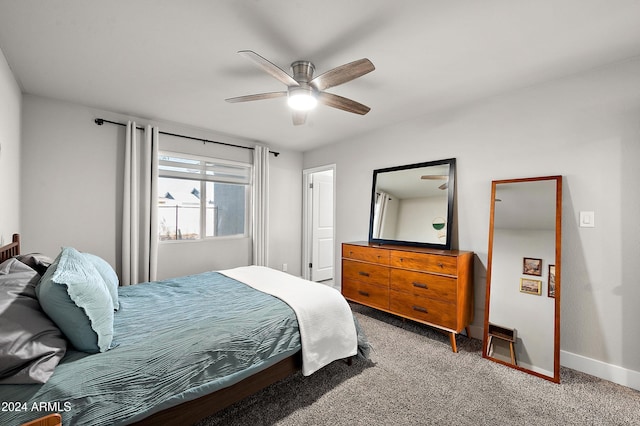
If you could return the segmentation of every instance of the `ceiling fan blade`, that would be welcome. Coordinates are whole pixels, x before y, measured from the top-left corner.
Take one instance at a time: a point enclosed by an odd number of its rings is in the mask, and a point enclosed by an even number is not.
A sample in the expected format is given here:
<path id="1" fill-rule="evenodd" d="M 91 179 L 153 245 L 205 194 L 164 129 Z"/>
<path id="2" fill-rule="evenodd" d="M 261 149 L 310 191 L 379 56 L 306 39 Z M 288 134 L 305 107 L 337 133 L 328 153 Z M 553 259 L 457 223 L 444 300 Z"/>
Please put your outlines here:
<path id="1" fill-rule="evenodd" d="M 424 175 L 420 177 L 422 178 L 420 179 L 429 180 L 446 180 L 448 179 L 448 175 Z"/>
<path id="2" fill-rule="evenodd" d="M 342 84 L 364 75 L 374 70 L 376 68 L 369 59 L 364 58 L 359 60 L 334 68 L 314 78 L 310 83 L 311 86 L 320 91 Z"/>
<path id="3" fill-rule="evenodd" d="M 333 94 L 324 92 L 317 93 L 317 101 L 331 107 L 358 114 L 363 115 L 367 114 L 370 110 L 370 108 L 362 104 L 347 98 Z"/>
<path id="4" fill-rule="evenodd" d="M 251 101 L 269 99 L 287 96 L 288 92 L 286 91 L 282 91 L 278 92 L 271 92 L 251 95 L 247 95 L 238 97 L 228 98 L 224 100 L 231 103 Z"/>
<path id="5" fill-rule="evenodd" d="M 293 124 L 296 125 L 301 125 L 305 123 L 306 122 L 307 112 L 305 111 L 299 111 L 293 110 L 292 113 Z"/>
<path id="6" fill-rule="evenodd" d="M 252 51 L 248 50 L 240 51 L 238 53 L 246 58 L 251 60 L 269 74 L 281 82 L 288 86 L 299 86 L 299 83 L 283 70 L 274 64 L 258 54 Z"/>

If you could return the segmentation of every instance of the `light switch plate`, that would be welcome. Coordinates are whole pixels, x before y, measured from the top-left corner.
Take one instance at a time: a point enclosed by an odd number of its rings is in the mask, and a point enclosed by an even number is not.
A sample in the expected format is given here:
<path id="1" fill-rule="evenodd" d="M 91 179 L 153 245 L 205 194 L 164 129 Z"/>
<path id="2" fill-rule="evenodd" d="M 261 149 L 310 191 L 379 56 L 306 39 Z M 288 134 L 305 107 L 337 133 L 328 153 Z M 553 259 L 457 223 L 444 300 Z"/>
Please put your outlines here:
<path id="1" fill-rule="evenodd" d="M 581 211 L 580 213 L 579 222 L 579 226 L 582 227 L 595 227 L 595 215 L 593 211 Z"/>

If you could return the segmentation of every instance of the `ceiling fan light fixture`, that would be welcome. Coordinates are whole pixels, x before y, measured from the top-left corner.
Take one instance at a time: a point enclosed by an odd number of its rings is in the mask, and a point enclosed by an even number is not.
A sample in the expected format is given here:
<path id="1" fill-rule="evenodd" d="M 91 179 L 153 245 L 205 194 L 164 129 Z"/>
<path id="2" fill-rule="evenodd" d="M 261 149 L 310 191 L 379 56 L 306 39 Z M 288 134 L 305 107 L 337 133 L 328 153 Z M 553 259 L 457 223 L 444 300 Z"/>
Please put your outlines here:
<path id="1" fill-rule="evenodd" d="M 314 96 L 311 88 L 298 87 L 294 87 L 289 89 L 288 102 L 289 107 L 295 110 L 300 111 L 308 111 L 314 109 L 317 105 L 318 102 L 315 96 Z"/>
<path id="2" fill-rule="evenodd" d="M 238 52 L 268 74 L 287 86 L 287 91 L 270 92 L 229 98 L 224 100 L 232 103 L 262 100 L 288 96 L 288 104 L 292 111 L 293 125 L 299 125 L 304 124 L 307 116 L 306 112 L 316 107 L 318 103 L 334 108 L 355 114 L 364 115 L 370 111 L 370 107 L 344 97 L 326 92 L 327 89 L 346 83 L 367 74 L 376 69 L 369 59 L 363 58 L 331 69 L 314 78 L 315 66 L 308 60 L 295 61 L 291 65 L 292 76 L 276 65 L 255 52 L 248 50 L 243 50 Z"/>

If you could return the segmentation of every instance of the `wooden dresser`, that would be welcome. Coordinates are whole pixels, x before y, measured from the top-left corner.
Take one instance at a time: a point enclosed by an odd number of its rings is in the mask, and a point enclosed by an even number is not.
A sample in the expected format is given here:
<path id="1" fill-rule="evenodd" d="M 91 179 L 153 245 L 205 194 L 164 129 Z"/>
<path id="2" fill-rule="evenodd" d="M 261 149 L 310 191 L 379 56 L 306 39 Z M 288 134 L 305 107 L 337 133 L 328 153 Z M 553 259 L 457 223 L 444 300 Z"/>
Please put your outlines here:
<path id="1" fill-rule="evenodd" d="M 464 329 L 469 336 L 468 325 L 473 321 L 473 252 L 450 250 L 443 250 L 403 246 L 370 244 L 366 242 L 354 242 L 342 244 L 342 294 L 348 300 L 432 326 L 449 333 L 452 350 L 457 353 L 456 335 Z"/>

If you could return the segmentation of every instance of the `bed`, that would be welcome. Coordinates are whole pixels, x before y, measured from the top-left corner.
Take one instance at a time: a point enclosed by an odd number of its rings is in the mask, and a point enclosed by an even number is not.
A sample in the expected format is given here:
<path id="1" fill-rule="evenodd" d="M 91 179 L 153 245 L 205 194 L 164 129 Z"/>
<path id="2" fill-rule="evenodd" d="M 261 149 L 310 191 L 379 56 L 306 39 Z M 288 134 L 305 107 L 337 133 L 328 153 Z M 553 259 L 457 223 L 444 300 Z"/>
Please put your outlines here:
<path id="1" fill-rule="evenodd" d="M 18 291 L 9 291 L 31 305 L 31 315 L 50 322 L 46 333 L 36 333 L 41 339 L 45 334 L 52 343 L 42 363 L 49 363 L 50 376 L 43 378 L 35 374 L 33 364 L 10 377 L 0 375 L 0 424 L 17 425 L 54 412 L 62 414 L 62 424 L 191 424 L 224 408 L 297 371 L 309 375 L 331 362 L 347 359 L 359 353 L 366 356 L 368 344 L 346 302 L 337 291 L 272 269 L 253 266 L 200 274 L 118 288 L 111 307 L 113 330 L 108 343 L 94 351 L 84 348 L 66 328 L 65 324 L 51 320 L 58 317 L 48 312 L 51 294 L 45 291 L 48 280 L 62 269 L 64 262 L 76 262 L 74 255 L 87 259 L 90 255 L 64 248 L 55 260 L 32 254 L 20 255 L 20 236 L 15 234 L 12 243 L 0 248 L 0 285 L 17 283 L 6 278 L 19 277 L 30 282 Z M 11 329 L 9 321 L 19 303 L 8 304 L 0 305 L 3 332 Z M 28 377 L 20 383 L 12 383 L 13 377 Z M 329 317 L 342 317 L 341 323 L 333 323 Z M 96 337 L 92 344 L 100 346 L 102 337 Z M 312 305 L 298 299 L 316 299 Z M 59 347 L 61 342 L 67 345 L 63 351 Z"/>

